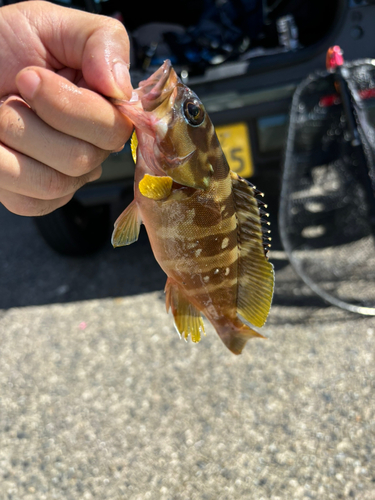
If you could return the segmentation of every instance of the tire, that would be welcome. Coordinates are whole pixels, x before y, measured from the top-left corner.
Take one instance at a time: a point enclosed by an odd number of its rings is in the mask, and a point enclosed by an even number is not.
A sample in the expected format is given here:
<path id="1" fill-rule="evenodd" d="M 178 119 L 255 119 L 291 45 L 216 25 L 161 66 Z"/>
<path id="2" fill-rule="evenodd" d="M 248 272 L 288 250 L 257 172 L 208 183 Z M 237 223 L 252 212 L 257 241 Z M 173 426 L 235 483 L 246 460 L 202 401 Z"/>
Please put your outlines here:
<path id="1" fill-rule="evenodd" d="M 68 204 L 53 212 L 44 216 L 34 218 L 37 229 L 48 245 L 54 250 L 62 255 L 75 256 L 81 256 L 88 255 L 97 251 L 109 240 L 110 224 L 110 205 L 104 205 L 89 207 L 84 206 L 73 198 Z"/>

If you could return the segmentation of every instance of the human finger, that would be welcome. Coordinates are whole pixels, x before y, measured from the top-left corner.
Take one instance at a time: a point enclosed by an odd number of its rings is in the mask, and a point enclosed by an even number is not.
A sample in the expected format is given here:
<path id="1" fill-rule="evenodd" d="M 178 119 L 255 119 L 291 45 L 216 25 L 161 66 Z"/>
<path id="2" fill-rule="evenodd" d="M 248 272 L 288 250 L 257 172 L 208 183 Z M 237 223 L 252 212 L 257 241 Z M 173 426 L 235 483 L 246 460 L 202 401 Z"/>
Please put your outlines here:
<path id="1" fill-rule="evenodd" d="M 118 149 L 130 136 L 133 126 L 131 122 L 114 106 L 102 96 L 88 89 L 78 87 L 63 77 L 43 68 L 32 67 L 21 71 L 17 76 L 16 83 L 19 91 L 22 96 L 41 119 L 53 128 L 63 133 L 90 143 L 102 149 L 110 151 Z"/>
<path id="2" fill-rule="evenodd" d="M 122 23 L 112 18 L 56 5 L 46 1 L 35 1 L 31 2 L 22 2 L 2 7 L 0 13 L 1 38 L 4 42 L 0 58 L 7 70 L 2 76 L 2 89 L 5 94 L 15 93 L 14 82 L 15 75 L 23 68 L 34 65 L 57 71 L 68 68 L 82 71 L 85 80 L 91 89 L 101 94 L 119 99 L 130 98 L 132 90 L 129 73 L 129 41 L 127 33 Z"/>
<path id="3" fill-rule="evenodd" d="M 110 152 L 97 147 L 87 142 L 55 130 L 38 117 L 23 100 L 16 97 L 9 97 L 0 107 L 0 142 L 12 149 L 38 161 L 68 176 L 79 177 L 89 172 L 97 167 L 106 159 Z"/>
<path id="4" fill-rule="evenodd" d="M 71 200 L 74 194 L 71 194 L 59 199 L 49 200 L 41 200 L 11 192 L 0 188 L 0 202 L 11 212 L 21 216 L 42 216 L 52 212 L 57 209 L 63 206 Z"/>
<path id="5" fill-rule="evenodd" d="M 78 177 L 72 177 L 61 173 L 48 166 L 3 145 L 0 145 L 0 185 L 2 190 L 11 193 L 25 197 L 40 200 L 51 201 L 65 198 L 73 194 L 81 187 L 88 182 L 98 179 L 101 174 L 101 165 L 89 173 Z"/>

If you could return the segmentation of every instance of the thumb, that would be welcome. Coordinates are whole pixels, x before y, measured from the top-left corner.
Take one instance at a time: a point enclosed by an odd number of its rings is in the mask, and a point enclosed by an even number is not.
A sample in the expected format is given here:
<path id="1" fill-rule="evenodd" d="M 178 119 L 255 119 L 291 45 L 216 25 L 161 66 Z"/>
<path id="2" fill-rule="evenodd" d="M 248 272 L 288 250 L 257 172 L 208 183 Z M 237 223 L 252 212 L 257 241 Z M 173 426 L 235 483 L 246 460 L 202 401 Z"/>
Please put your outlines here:
<path id="1" fill-rule="evenodd" d="M 82 55 L 82 72 L 85 80 L 92 90 L 95 90 L 108 97 L 122 99 L 131 97 L 132 89 L 129 71 L 129 41 L 128 36 L 124 27 L 120 22 L 109 18 L 100 17 L 98 26 L 96 30 L 88 36 Z"/>
<path id="2" fill-rule="evenodd" d="M 55 62 L 55 69 L 61 69 L 61 66 L 82 70 L 83 76 L 90 89 L 109 97 L 121 99 L 130 98 L 132 90 L 129 72 L 129 38 L 123 25 L 117 20 L 107 17 L 58 6 L 44 2 L 29 2 L 29 5 L 38 4 L 40 9 L 43 13 L 42 17 L 33 16 L 41 41 Z"/>

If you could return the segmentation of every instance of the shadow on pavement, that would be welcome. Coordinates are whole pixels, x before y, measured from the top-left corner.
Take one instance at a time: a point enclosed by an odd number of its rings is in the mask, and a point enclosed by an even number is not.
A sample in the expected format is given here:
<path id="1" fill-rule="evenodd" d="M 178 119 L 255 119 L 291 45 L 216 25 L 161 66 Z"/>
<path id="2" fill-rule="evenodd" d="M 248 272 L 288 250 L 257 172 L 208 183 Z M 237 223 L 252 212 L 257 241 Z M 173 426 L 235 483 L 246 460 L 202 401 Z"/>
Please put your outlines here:
<path id="1" fill-rule="evenodd" d="M 127 247 L 113 249 L 109 240 L 107 245 L 97 253 L 86 257 L 75 258 L 62 256 L 48 247 L 37 231 L 32 219 L 17 216 L 8 212 L 4 207 L 0 205 L 0 309 L 25 306 L 67 302 L 138 294 L 163 289 L 165 281 L 165 275 L 155 260 L 148 242 L 144 228 L 137 243 Z"/>
<path id="2" fill-rule="evenodd" d="M 32 219 L 17 216 L 9 212 L 0 204 L 0 309 L 88 300 L 102 298 L 134 295 L 164 289 L 166 277 L 153 256 L 144 227 L 137 242 L 127 247 L 113 249 L 109 240 L 107 245 L 97 253 L 89 256 L 76 258 L 62 256 L 51 249 L 40 236 L 35 227 Z M 271 255 L 271 259 L 275 266 L 276 274 L 276 285 L 274 299 L 274 305 L 325 307 L 324 303 L 312 293 L 299 293 L 302 285 L 291 269 L 285 257 L 273 260 Z M 277 232 L 277 223 L 272 219 L 271 224 L 273 241 L 272 248 L 280 253 L 281 247 Z"/>

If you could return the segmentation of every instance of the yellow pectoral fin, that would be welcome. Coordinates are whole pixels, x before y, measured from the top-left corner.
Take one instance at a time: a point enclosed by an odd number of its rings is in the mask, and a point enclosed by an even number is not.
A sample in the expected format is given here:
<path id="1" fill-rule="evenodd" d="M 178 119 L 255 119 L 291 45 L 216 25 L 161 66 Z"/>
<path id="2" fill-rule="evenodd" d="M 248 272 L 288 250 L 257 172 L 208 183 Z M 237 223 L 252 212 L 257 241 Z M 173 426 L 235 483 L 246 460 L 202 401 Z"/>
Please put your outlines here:
<path id="1" fill-rule="evenodd" d="M 205 334 L 204 326 L 202 317 L 200 313 L 185 297 L 181 292 L 177 284 L 172 279 L 168 278 L 165 289 L 166 297 L 166 303 L 167 313 L 171 307 L 174 320 L 175 327 L 181 337 L 183 337 L 186 341 L 190 333 L 192 341 L 195 343 L 199 342 L 201 338 L 201 333 Z"/>
<path id="2" fill-rule="evenodd" d="M 129 245 L 138 239 L 140 228 L 141 222 L 141 218 L 139 214 L 137 206 L 133 199 L 131 203 L 118 218 L 115 223 L 114 230 L 112 236 L 112 246 L 117 247 Z"/>
<path id="3" fill-rule="evenodd" d="M 139 190 L 142 195 L 150 199 L 157 200 L 161 200 L 167 198 L 170 194 L 172 189 L 173 179 L 168 176 L 153 176 L 146 173 L 143 178 L 139 184 Z"/>

